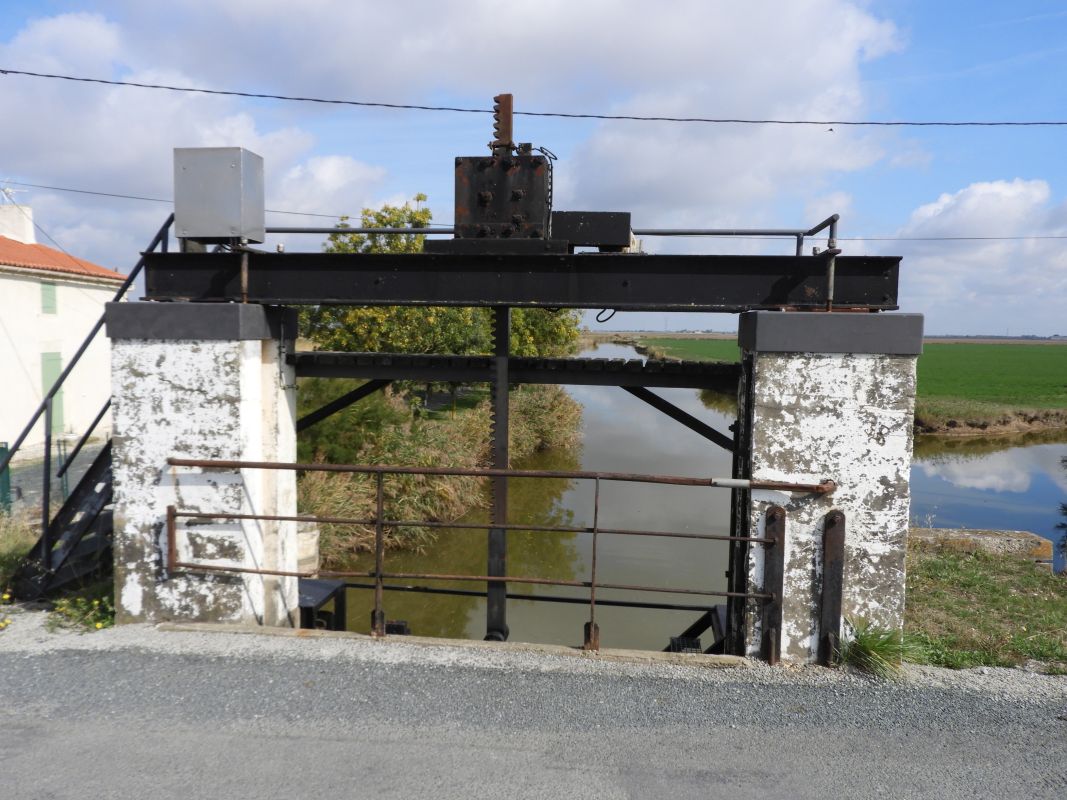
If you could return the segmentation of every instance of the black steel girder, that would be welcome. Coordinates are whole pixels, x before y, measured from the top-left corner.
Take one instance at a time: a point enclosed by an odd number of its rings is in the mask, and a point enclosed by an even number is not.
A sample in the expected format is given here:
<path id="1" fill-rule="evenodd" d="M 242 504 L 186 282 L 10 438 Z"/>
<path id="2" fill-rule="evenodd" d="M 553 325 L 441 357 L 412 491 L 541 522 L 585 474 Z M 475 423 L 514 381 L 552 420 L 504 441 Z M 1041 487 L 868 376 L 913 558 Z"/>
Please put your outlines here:
<path id="1" fill-rule="evenodd" d="M 630 387 L 695 388 L 721 388 L 728 391 L 735 391 L 740 371 L 739 364 L 611 359 L 555 359 L 510 357 L 508 371 L 509 381 L 518 384 L 596 385 Z M 419 355 L 315 351 L 291 353 L 287 358 L 299 377 L 321 377 L 450 382 L 490 382 L 493 376 L 494 358 L 490 356 Z"/>
<path id="2" fill-rule="evenodd" d="M 241 257 L 248 255 L 248 302 L 271 304 L 417 305 L 606 308 L 625 310 L 729 312 L 777 308 L 818 309 L 826 307 L 826 260 L 811 256 L 703 255 L 649 255 L 625 253 L 591 253 L 546 255 L 425 253 L 417 254 L 243 253 L 146 253 L 146 297 L 155 300 L 232 301 L 241 300 Z M 896 309 L 900 257 L 856 256 L 836 258 L 834 307 L 879 310 Z"/>

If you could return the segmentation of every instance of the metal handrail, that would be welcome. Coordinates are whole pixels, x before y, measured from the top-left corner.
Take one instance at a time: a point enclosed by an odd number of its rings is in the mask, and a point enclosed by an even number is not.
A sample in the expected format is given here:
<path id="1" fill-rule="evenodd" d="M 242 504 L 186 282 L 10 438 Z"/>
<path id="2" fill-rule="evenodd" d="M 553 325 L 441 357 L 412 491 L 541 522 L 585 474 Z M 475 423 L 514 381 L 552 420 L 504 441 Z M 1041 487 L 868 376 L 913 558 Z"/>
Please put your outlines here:
<path id="1" fill-rule="evenodd" d="M 45 419 L 45 435 L 44 480 L 42 488 L 42 534 L 41 547 L 42 563 L 47 564 L 47 555 L 50 550 L 48 539 L 48 530 L 50 519 L 52 409 L 54 398 L 104 325 L 106 315 L 102 313 L 71 359 L 52 385 L 0 464 L 0 473 L 7 469 L 22 445 L 43 415 Z M 147 246 L 146 252 L 153 252 L 158 246 L 166 253 L 169 242 L 169 232 L 174 220 L 172 212 Z M 112 302 L 120 301 L 145 266 L 145 256 L 144 253 L 113 296 Z M 106 405 L 89 430 L 94 429 L 106 411 Z M 73 459 L 71 455 L 56 477 L 64 473 Z M 74 454 L 79 450 L 87 437 L 83 438 Z"/>
<path id="2" fill-rule="evenodd" d="M 834 214 L 809 229 L 776 228 L 730 229 L 695 228 L 674 229 L 666 228 L 635 228 L 631 231 L 635 236 L 656 237 L 724 237 L 751 236 L 792 238 L 796 240 L 796 256 L 803 255 L 804 240 L 828 229 L 828 250 L 836 249 L 836 230 L 840 215 Z M 448 236 L 455 235 L 455 227 L 332 227 L 315 226 L 307 227 L 280 226 L 267 226 L 264 232 L 274 234 L 297 234 L 320 235 L 347 234 Z"/>
<path id="3" fill-rule="evenodd" d="M 80 439 L 75 447 L 70 453 L 62 465 L 56 473 L 57 478 L 62 477 L 73 463 L 75 459 L 111 406 L 111 398 L 109 397 L 102 407 L 93 421 Z"/>
<path id="4" fill-rule="evenodd" d="M 784 556 L 781 537 L 763 536 L 725 536 L 682 532 L 608 528 L 600 527 L 600 482 L 613 481 L 737 489 L 764 488 L 824 495 L 833 492 L 837 485 L 830 479 L 817 483 L 702 478 L 610 472 L 448 468 L 369 465 L 344 465 L 173 458 L 167 460 L 168 465 L 212 469 L 272 469 L 366 474 L 374 476 L 376 512 L 371 518 L 258 514 L 252 513 L 183 511 L 170 504 L 166 510 L 167 553 L 165 566 L 170 573 L 181 570 L 303 578 L 328 577 L 373 579 L 374 601 L 372 632 L 376 636 L 385 636 L 384 580 L 412 580 L 482 582 L 491 585 L 521 584 L 589 589 L 589 620 L 585 625 L 584 648 L 598 651 L 600 638 L 595 614 L 598 588 L 644 592 L 755 599 L 772 605 L 781 603 L 781 588 L 772 583 L 773 590 L 740 592 L 610 583 L 597 580 L 598 537 L 602 535 L 653 536 L 755 543 L 773 551 L 773 557 L 765 559 L 765 569 L 781 562 Z M 500 522 L 447 524 L 431 520 L 394 520 L 385 517 L 383 484 L 385 475 L 408 475 L 586 479 L 596 482 L 592 526 L 555 526 Z M 551 533 L 592 533 L 590 572 L 589 580 L 565 580 L 528 576 L 387 572 L 384 567 L 384 535 L 385 529 L 416 526 L 451 527 L 467 530 L 518 530 Z M 374 526 L 374 568 L 370 570 L 317 570 L 306 572 L 250 567 L 211 565 L 180 560 L 177 542 L 177 519 L 196 520 L 300 521 Z M 784 521 L 785 509 L 774 507 Z"/>

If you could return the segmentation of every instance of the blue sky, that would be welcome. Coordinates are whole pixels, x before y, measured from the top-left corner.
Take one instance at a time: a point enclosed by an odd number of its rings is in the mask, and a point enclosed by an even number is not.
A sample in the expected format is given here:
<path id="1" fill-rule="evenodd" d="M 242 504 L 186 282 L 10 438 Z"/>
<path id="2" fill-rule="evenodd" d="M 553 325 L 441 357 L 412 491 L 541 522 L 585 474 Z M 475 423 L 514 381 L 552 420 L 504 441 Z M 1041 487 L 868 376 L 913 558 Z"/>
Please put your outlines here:
<path id="1" fill-rule="evenodd" d="M 389 4 L 326 0 L 178 0 L 172 3 L 4 1 L 0 24 L 0 67 L 116 79 L 393 102 L 487 107 L 496 92 L 513 91 L 517 109 L 672 115 L 900 120 L 1061 120 L 1067 118 L 1067 11 L 1062 2 L 953 2 L 814 0 L 770 2 L 543 0 L 534 12 L 481 0 Z M 899 237 L 893 241 L 845 241 L 845 253 L 902 254 L 902 310 L 923 312 L 930 333 L 1067 334 L 1067 238 L 955 242 L 905 239 L 960 236 L 1067 236 L 1067 183 L 1063 154 L 1066 128 L 787 128 L 516 118 L 516 139 L 546 146 L 558 154 L 556 208 L 630 210 L 639 226 L 804 227 L 837 210 L 843 237 Z M 452 157 L 480 153 L 489 137 L 489 116 L 377 110 L 177 94 L 0 76 L 5 122 L 0 127 L 0 180 L 31 183 L 161 197 L 171 194 L 171 149 L 178 146 L 243 145 L 265 156 L 270 208 L 344 215 L 425 192 L 438 222 L 451 221 Z M 164 205 L 33 189 L 14 195 L 67 250 L 118 269 L 127 269 L 168 210 Z M 733 329 L 733 316 L 620 314 L 607 327 L 687 327 Z M 789 252 L 784 242 L 674 240 L 645 242 L 651 250 L 689 252 Z M 273 224 L 322 224 L 325 219 L 274 216 Z M 318 240 L 289 238 L 287 249 L 316 249 Z"/>

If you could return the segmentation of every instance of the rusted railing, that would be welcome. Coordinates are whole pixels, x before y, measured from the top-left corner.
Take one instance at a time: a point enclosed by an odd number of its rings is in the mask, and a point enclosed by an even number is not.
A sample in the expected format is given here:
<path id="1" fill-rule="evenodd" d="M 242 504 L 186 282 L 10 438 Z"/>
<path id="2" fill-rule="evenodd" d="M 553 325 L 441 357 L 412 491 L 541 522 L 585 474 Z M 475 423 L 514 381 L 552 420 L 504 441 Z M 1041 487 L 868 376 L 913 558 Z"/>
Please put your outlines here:
<path id="1" fill-rule="evenodd" d="M 491 469 L 463 469 L 369 465 L 346 465 L 170 458 L 170 466 L 210 469 L 268 469 L 349 473 L 374 475 L 376 515 L 367 518 L 181 511 L 174 506 L 167 507 L 168 569 L 306 578 L 321 577 L 373 579 L 374 603 L 371 632 L 382 638 L 385 634 L 384 592 L 391 588 L 385 580 L 412 580 L 520 584 L 582 588 L 589 590 L 589 619 L 584 628 L 584 648 L 599 650 L 599 628 L 596 621 L 597 589 L 754 599 L 765 603 L 764 627 L 775 635 L 780 624 L 781 588 L 785 509 L 775 505 L 768 514 L 773 523 L 766 536 L 737 536 L 684 532 L 601 527 L 599 523 L 601 482 L 610 481 L 737 489 L 763 489 L 802 493 L 829 494 L 836 488 L 834 482 L 804 483 L 718 478 L 702 478 L 610 472 Z M 386 519 L 384 505 L 384 480 L 386 475 L 456 476 L 590 480 L 594 482 L 593 525 L 584 526 L 443 522 L 432 520 Z M 464 530 L 498 529 L 550 533 L 587 533 L 592 535 L 589 580 L 564 580 L 532 576 L 513 576 L 402 572 L 385 571 L 384 533 L 386 529 L 406 527 L 446 528 Z M 304 572 L 203 564 L 179 560 L 176 535 L 178 519 L 219 520 L 291 521 L 374 526 L 374 570 L 320 570 Z M 602 582 L 597 577 L 598 538 L 603 535 L 657 537 L 761 544 L 765 549 L 765 592 L 740 592 Z M 768 660 L 777 661 L 777 648 L 772 642 L 766 646 Z"/>

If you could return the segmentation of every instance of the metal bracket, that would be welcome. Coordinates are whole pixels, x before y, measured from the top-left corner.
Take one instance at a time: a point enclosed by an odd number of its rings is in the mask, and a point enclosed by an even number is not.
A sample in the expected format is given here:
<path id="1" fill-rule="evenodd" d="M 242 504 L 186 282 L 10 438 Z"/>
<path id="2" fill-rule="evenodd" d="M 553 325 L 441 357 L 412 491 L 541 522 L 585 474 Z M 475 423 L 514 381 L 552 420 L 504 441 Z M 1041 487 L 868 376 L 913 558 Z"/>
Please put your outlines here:
<path id="1" fill-rule="evenodd" d="M 762 620 L 762 657 L 771 665 L 778 664 L 780 657 L 780 643 L 783 614 L 785 539 L 787 513 L 783 507 L 773 506 L 766 511 L 764 538 L 774 540 L 763 545 L 764 562 L 763 591 L 772 594 L 772 598 L 764 601 Z"/>
<path id="2" fill-rule="evenodd" d="M 836 659 L 841 625 L 846 522 L 845 514 L 839 510 L 835 510 L 826 515 L 823 533 L 823 554 L 819 649 L 818 654 L 818 662 L 824 666 L 831 666 Z"/>

